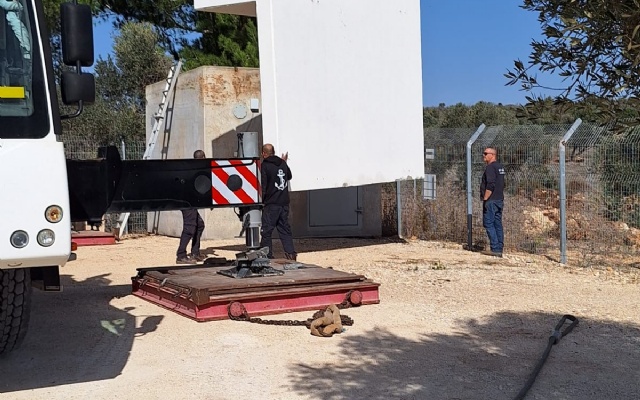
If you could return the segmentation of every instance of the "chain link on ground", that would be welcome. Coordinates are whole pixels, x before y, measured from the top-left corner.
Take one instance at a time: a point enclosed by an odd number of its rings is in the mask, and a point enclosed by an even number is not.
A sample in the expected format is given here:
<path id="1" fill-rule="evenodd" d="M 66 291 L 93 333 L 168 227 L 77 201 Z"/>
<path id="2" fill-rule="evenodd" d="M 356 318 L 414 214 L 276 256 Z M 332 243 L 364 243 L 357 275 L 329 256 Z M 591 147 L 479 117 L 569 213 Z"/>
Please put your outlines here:
<path id="1" fill-rule="evenodd" d="M 242 315 L 238 316 L 232 315 L 231 308 L 233 303 L 228 304 L 228 315 L 231 320 L 240 321 L 244 321 L 252 323 L 267 325 L 288 326 L 304 326 L 310 329 L 311 323 L 316 319 L 321 317 L 324 313 L 325 309 L 319 310 L 314 313 L 312 317 L 306 320 L 270 320 L 257 317 L 250 317 L 245 307 L 240 303 L 236 303 L 242 308 Z M 349 291 L 345 296 L 344 300 L 336 306 L 341 310 L 353 307 L 353 305 L 349 299 L 353 291 Z M 353 326 L 354 320 L 346 315 L 340 314 L 341 320 L 343 326 Z"/>

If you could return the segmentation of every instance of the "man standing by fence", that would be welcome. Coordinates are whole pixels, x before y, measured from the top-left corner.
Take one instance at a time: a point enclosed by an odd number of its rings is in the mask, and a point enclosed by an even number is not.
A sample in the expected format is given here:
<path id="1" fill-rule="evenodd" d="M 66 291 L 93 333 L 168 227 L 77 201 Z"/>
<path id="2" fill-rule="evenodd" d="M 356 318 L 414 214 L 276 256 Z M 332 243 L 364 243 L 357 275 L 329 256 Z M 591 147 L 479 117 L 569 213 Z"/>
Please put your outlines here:
<path id="1" fill-rule="evenodd" d="M 490 250 L 484 250 L 480 253 L 487 255 L 502 257 L 504 241 L 503 227 L 502 222 L 502 216 L 504 201 L 504 182 L 505 170 L 503 165 L 497 161 L 497 152 L 495 148 L 488 147 L 484 150 L 483 155 L 484 161 L 487 165 L 483 174 L 480 188 L 480 192 L 483 203 L 483 225 L 486 230 L 490 245 Z"/>

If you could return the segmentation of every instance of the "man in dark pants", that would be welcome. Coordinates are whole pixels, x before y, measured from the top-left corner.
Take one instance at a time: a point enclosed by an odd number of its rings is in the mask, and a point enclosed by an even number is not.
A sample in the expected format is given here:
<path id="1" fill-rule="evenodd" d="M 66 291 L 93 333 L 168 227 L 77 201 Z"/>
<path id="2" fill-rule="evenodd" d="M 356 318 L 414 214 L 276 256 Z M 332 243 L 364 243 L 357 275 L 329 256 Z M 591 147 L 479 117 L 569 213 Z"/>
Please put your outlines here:
<path id="1" fill-rule="evenodd" d="M 272 231 L 277 228 L 285 253 L 286 258 L 292 260 L 296 260 L 297 254 L 294 249 L 291 230 L 288 219 L 289 213 L 289 205 L 290 201 L 288 184 L 292 177 L 291 172 L 286 162 L 287 158 L 286 154 L 281 157 L 276 156 L 274 148 L 272 144 L 265 144 L 262 148 L 262 155 L 263 159 L 261 169 L 261 180 L 263 201 L 264 207 L 262 211 L 261 247 L 269 247 L 268 257 L 273 259 L 272 242 Z"/>
<path id="2" fill-rule="evenodd" d="M 200 253 L 200 240 L 205 227 L 204 222 L 197 209 L 188 209 L 182 210 L 183 220 L 183 228 L 177 253 L 176 264 L 195 264 L 199 261 L 203 261 L 206 257 Z M 194 158 L 199 159 L 205 159 L 205 153 L 201 150 L 196 150 L 193 155 Z M 190 241 L 191 243 L 191 254 L 187 255 L 187 247 Z"/>
<path id="3" fill-rule="evenodd" d="M 484 161 L 487 165 L 483 174 L 481 183 L 480 192 L 483 202 L 483 225 L 486 230 L 490 243 L 490 250 L 485 250 L 480 253 L 487 255 L 502 257 L 504 241 L 504 237 L 502 221 L 502 215 L 504 203 L 504 182 L 505 170 L 503 165 L 497 161 L 497 153 L 496 148 L 489 148 L 484 149 L 483 156 Z"/>

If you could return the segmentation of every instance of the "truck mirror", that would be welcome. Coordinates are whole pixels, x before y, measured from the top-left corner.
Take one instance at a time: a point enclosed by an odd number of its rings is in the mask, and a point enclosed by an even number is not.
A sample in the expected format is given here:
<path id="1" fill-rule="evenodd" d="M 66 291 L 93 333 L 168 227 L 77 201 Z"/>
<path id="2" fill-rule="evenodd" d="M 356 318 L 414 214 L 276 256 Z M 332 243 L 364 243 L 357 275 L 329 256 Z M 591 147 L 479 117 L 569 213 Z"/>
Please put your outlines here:
<path id="1" fill-rule="evenodd" d="M 95 102 L 95 79 L 92 73 L 83 73 L 79 74 L 74 72 L 66 71 L 62 73 L 61 82 L 61 93 L 63 103 L 67 105 L 75 104 L 81 101 L 85 104 L 89 105 Z"/>
<path id="2" fill-rule="evenodd" d="M 60 8 L 61 18 L 61 44 L 64 64 L 71 66 L 77 66 L 77 63 L 84 67 L 88 67 L 92 65 L 94 61 L 94 55 L 93 32 L 91 9 L 89 5 L 84 5 L 66 2 L 61 4 Z"/>

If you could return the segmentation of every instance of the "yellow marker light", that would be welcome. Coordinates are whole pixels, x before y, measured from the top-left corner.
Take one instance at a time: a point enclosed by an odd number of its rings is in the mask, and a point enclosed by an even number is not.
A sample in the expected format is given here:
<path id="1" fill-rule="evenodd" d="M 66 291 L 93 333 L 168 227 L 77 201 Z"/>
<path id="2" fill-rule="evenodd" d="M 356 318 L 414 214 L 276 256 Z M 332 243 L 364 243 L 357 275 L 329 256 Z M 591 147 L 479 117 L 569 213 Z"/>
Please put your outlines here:
<path id="1" fill-rule="evenodd" d="M 48 222 L 52 223 L 56 223 L 62 220 L 63 214 L 62 208 L 56 205 L 51 205 L 46 209 L 45 213 L 45 217 Z"/>
<path id="2" fill-rule="evenodd" d="M 0 86 L 0 99 L 24 99 L 25 97 L 25 88 L 23 87 L 18 87 Z"/>

